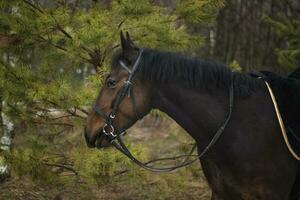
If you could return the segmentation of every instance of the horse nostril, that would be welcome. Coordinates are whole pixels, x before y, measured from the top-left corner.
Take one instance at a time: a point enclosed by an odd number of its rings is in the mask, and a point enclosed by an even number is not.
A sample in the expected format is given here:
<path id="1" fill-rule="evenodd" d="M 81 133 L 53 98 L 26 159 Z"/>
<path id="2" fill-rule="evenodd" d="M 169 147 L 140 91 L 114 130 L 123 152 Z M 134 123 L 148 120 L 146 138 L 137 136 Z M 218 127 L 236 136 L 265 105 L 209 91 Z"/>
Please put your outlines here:
<path id="1" fill-rule="evenodd" d="M 84 128 L 84 136 L 88 147 L 90 148 L 94 148 L 95 146 L 96 138 L 89 138 L 86 128 Z"/>

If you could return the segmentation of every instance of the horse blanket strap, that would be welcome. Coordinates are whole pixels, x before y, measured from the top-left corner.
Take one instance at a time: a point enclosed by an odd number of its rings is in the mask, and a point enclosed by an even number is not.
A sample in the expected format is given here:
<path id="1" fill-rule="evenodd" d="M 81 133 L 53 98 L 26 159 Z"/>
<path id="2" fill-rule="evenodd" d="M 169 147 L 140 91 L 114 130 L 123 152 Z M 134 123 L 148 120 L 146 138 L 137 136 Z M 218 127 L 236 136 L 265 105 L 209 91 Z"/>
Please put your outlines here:
<path id="1" fill-rule="evenodd" d="M 300 161 L 300 158 L 293 149 L 288 139 L 288 137 L 286 131 L 285 124 L 284 126 L 283 120 L 281 116 L 277 102 L 273 92 L 268 82 L 266 81 L 264 81 L 267 87 L 273 103 L 276 113 L 278 121 L 280 125 L 281 131 L 285 142 L 288 148 L 288 149 L 292 155 L 296 160 Z"/>

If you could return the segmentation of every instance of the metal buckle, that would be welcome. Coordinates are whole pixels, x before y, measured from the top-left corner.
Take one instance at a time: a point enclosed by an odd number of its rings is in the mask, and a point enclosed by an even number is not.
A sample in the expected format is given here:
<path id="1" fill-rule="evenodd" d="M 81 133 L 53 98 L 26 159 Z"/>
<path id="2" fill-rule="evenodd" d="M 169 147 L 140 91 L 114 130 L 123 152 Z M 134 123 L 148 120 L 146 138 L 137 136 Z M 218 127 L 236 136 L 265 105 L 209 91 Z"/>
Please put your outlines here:
<path id="1" fill-rule="evenodd" d="M 123 136 L 126 134 L 126 130 L 123 131 L 118 135 Z"/>
<path id="2" fill-rule="evenodd" d="M 111 125 L 105 124 L 102 130 L 104 134 L 110 138 L 111 140 L 111 138 L 113 139 L 118 136 L 115 134 L 114 133 L 114 127 Z M 108 127 L 109 127 L 110 131 L 109 132 L 105 129 Z"/>
<path id="3" fill-rule="evenodd" d="M 112 119 L 113 119 L 117 116 L 115 114 L 111 114 L 108 116 Z"/>
<path id="4" fill-rule="evenodd" d="M 123 82 L 125 83 L 123 84 L 128 85 L 132 85 L 132 82 L 128 80 L 127 80 Z"/>

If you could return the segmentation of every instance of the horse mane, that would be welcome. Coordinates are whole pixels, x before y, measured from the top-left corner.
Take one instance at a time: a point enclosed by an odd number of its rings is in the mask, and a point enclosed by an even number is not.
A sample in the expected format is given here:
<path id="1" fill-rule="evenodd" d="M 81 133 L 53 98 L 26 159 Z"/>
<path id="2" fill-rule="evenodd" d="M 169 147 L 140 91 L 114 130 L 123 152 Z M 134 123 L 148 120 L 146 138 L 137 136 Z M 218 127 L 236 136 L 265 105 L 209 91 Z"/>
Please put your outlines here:
<path id="1" fill-rule="evenodd" d="M 225 88 L 229 88 L 232 80 L 234 85 L 235 93 L 241 96 L 247 96 L 251 94 L 251 92 L 259 88 L 265 87 L 262 81 L 250 76 L 249 74 L 240 72 L 232 72 L 232 70 L 223 64 L 215 61 L 196 58 L 191 57 L 178 53 L 164 51 L 160 51 L 152 49 L 144 49 L 138 69 L 137 73 L 141 75 L 142 79 L 162 83 L 175 83 L 181 82 L 186 86 L 191 88 L 202 89 Z M 117 60 L 122 59 L 121 53 L 113 59 L 113 66 L 120 66 L 116 64 Z"/>

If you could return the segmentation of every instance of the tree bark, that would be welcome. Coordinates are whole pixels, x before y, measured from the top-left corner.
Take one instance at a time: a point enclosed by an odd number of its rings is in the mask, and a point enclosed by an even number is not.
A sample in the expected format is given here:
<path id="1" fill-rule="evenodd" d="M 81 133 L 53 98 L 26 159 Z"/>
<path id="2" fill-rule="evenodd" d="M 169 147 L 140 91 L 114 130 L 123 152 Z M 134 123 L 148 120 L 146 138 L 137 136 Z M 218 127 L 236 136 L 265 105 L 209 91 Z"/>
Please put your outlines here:
<path id="1" fill-rule="evenodd" d="M 277 58 L 276 49 L 282 47 L 286 41 L 278 36 L 267 21 L 262 18 L 266 15 L 274 19 L 280 19 L 280 15 L 284 14 L 286 16 L 290 19 L 300 19 L 299 4 L 296 0 L 255 0 L 251 1 L 243 0 L 227 0 L 226 5 L 220 12 L 217 18 L 216 29 L 216 44 L 213 51 L 214 52 L 213 57 L 228 64 L 235 60 L 240 64 L 243 70 L 250 71 L 260 69 L 266 69 L 281 73 L 287 72 L 282 68 L 280 68 Z"/>

